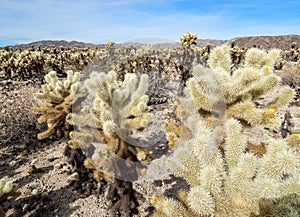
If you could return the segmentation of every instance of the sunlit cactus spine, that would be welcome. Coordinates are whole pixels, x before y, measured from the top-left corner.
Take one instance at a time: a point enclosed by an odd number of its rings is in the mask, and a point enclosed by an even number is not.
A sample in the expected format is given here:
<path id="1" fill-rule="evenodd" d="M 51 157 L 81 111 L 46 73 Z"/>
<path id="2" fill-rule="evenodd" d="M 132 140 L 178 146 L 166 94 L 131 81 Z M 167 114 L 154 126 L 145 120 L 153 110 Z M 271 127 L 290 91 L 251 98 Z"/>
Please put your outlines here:
<path id="1" fill-rule="evenodd" d="M 246 52 L 244 64 L 237 69 L 232 71 L 231 64 L 230 48 L 224 45 L 212 50 L 209 61 L 209 67 L 196 66 L 193 71 L 194 77 L 189 79 L 185 89 L 187 96 L 179 100 L 177 112 L 177 122 L 168 121 L 167 130 L 167 139 L 173 143 L 174 154 L 169 161 L 175 175 L 182 177 L 190 184 L 190 190 L 181 194 L 177 200 L 170 202 L 170 198 L 163 196 L 158 196 L 151 201 L 157 209 L 153 215 L 166 217 L 173 216 L 214 216 L 218 217 L 233 216 L 257 216 L 262 213 L 261 200 L 276 201 L 294 194 L 300 196 L 300 156 L 286 139 L 268 136 L 261 138 L 265 145 L 264 150 L 253 151 L 249 146 L 248 130 L 260 126 L 266 126 L 275 120 L 275 111 L 292 101 L 294 93 L 290 88 L 286 87 L 270 101 L 258 107 L 254 102 L 261 96 L 277 88 L 281 80 L 274 74 L 273 67 L 280 53 L 279 49 L 267 52 L 256 48 L 251 48 Z M 162 207 L 165 203 L 171 205 Z M 180 210 L 177 214 L 174 209 Z"/>
<path id="2" fill-rule="evenodd" d="M 188 31 L 186 32 L 188 33 L 183 34 L 180 39 L 180 44 L 184 47 L 189 47 L 193 45 L 194 45 L 198 44 L 196 43 L 197 37 L 197 33 L 193 34 Z"/>
<path id="3" fill-rule="evenodd" d="M 111 167 L 118 159 L 124 159 L 133 162 L 139 161 L 146 162 L 151 158 L 149 152 L 139 140 L 131 136 L 132 133 L 140 131 L 147 127 L 151 117 L 147 107 L 148 96 L 145 94 L 148 88 L 148 79 L 147 75 L 143 74 L 139 76 L 132 73 L 125 74 L 125 80 L 118 82 L 116 72 L 112 71 L 107 74 L 95 72 L 91 73 L 90 78 L 85 81 L 84 85 L 90 94 L 95 97 L 92 107 L 87 109 L 83 109 L 79 114 L 74 113 L 69 116 L 69 121 L 77 127 L 69 143 L 70 148 L 85 148 L 95 142 L 106 144 L 100 151 L 94 153 L 91 157 L 86 160 L 85 166 L 92 168 L 98 171 L 95 175 L 97 180 L 101 180 L 110 181 L 114 176 L 114 172 Z"/>
<path id="4" fill-rule="evenodd" d="M 47 138 L 53 134 L 57 134 L 59 136 L 63 135 L 67 136 L 70 128 L 70 124 L 66 120 L 66 116 L 71 113 L 72 106 L 78 98 L 83 97 L 85 93 L 78 91 L 78 82 L 80 76 L 78 72 L 73 73 L 73 71 L 67 71 L 67 78 L 63 81 L 59 80 L 55 71 L 50 71 L 45 77 L 46 82 L 42 87 L 42 93 L 35 93 L 34 96 L 38 101 L 38 107 L 33 108 L 33 112 L 42 115 L 38 118 L 38 122 L 41 123 L 46 122 L 48 129 L 38 134 L 38 139 L 43 139 Z"/>
<path id="5" fill-rule="evenodd" d="M 164 196 L 159 196 L 151 201 L 157 209 L 153 216 L 173 217 L 174 216 L 214 216 L 218 217 L 233 216 L 257 216 L 262 212 L 261 207 L 262 200 L 275 200 L 295 194 L 299 199 L 300 191 L 299 177 L 300 161 L 300 156 L 282 139 L 269 138 L 265 140 L 267 144 L 265 152 L 261 157 L 247 151 L 247 139 L 243 132 L 243 128 L 239 121 L 232 119 L 227 119 L 225 123 L 224 139 L 221 145 L 222 148 L 215 147 L 212 137 L 214 136 L 210 128 L 205 123 L 200 120 L 195 120 L 195 130 L 191 138 L 184 141 L 174 150 L 174 156 L 171 160 L 173 164 L 173 168 L 175 175 L 185 178 L 192 188 L 187 192 L 185 197 L 181 196 L 179 200 L 170 199 Z M 169 205 L 162 206 L 164 203 Z M 177 213 L 173 210 L 179 210 Z"/>
<path id="6" fill-rule="evenodd" d="M 274 49 L 268 52 L 255 48 L 248 49 L 245 55 L 244 64 L 232 71 L 231 68 L 232 60 L 230 54 L 230 50 L 228 46 L 223 45 L 212 50 L 209 60 L 209 69 L 199 65 L 194 68 L 193 73 L 194 77 L 188 81 L 186 90 L 187 94 L 193 98 L 201 114 L 213 114 L 213 109 L 217 107 L 214 103 L 222 102 L 226 105 L 225 119 L 233 117 L 240 120 L 249 125 L 265 124 L 269 122 L 272 114 L 269 109 L 276 110 L 287 104 L 293 99 L 294 91 L 288 87 L 284 87 L 278 95 L 271 101 L 261 107 L 255 106 L 255 101 L 265 94 L 269 93 L 279 86 L 281 79 L 274 72 L 274 66 L 277 60 L 280 56 L 280 50 Z M 219 95 L 220 99 L 210 99 L 211 91 L 215 91 L 213 87 L 209 87 L 209 76 L 211 76 L 216 87 L 220 89 Z"/>
<path id="7" fill-rule="evenodd" d="M 263 105 L 257 107 L 256 101 L 261 97 L 275 90 L 280 84 L 281 78 L 274 73 L 274 66 L 280 55 L 280 50 L 274 48 L 268 52 L 257 48 L 252 48 L 247 50 L 243 63 L 236 68 L 232 68 L 232 59 L 230 47 L 226 45 L 222 45 L 213 49 L 209 55 L 209 66 L 195 65 L 192 70 L 193 77 L 187 80 L 185 92 L 187 96 L 180 99 L 180 103 L 177 109 L 177 115 L 180 120 L 187 118 L 189 116 L 191 108 L 195 106 L 197 111 L 206 122 L 210 123 L 216 115 L 221 115 L 223 119 L 235 118 L 239 120 L 246 126 L 252 126 L 273 123 L 276 111 L 281 107 L 291 102 L 294 96 L 294 91 L 290 87 L 284 86 L 279 93 L 274 94 L 271 100 Z M 177 139 L 173 134 L 171 144 Z M 174 133 L 167 131 L 167 136 Z"/>
<path id="8" fill-rule="evenodd" d="M 110 41 L 106 43 L 105 46 L 106 49 L 109 49 L 115 46 L 115 43 L 111 41 Z"/>

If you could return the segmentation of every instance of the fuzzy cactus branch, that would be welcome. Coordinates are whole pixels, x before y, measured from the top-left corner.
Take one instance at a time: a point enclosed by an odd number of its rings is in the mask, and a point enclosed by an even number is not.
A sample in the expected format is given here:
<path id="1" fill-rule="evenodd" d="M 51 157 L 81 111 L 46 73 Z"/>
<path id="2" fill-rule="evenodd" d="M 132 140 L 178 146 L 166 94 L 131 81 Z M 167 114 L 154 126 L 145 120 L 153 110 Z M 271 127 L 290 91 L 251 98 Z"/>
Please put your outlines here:
<path id="1" fill-rule="evenodd" d="M 118 166 L 114 164 L 122 161 L 126 162 L 126 160 L 133 162 L 139 161 L 144 162 L 148 161 L 150 156 L 147 150 L 145 142 L 133 136 L 134 132 L 140 131 L 147 127 L 151 117 L 147 106 L 148 96 L 145 94 L 148 88 L 148 77 L 145 75 L 138 76 L 131 73 L 126 74 L 123 81 L 117 81 L 117 74 L 112 70 L 108 74 L 93 72 L 90 76 L 84 83 L 90 95 L 95 98 L 91 106 L 86 112 L 82 112 L 78 114 L 75 113 L 69 116 L 69 121 L 77 126 L 78 130 L 74 132 L 70 144 L 71 146 L 85 148 L 91 144 L 95 143 L 102 144 L 101 148 L 92 154 L 89 159 L 93 165 L 101 170 L 109 177 L 122 176 L 123 171 L 119 171 Z"/>
<path id="2" fill-rule="evenodd" d="M 9 197 L 13 197 L 15 198 L 19 196 L 20 196 L 20 192 L 17 191 L 18 187 L 18 185 L 11 182 L 5 181 L 4 179 L 0 179 L 0 217 L 6 217 L 5 212 L 2 207 L 2 203 L 6 201 Z"/>
<path id="3" fill-rule="evenodd" d="M 210 158 L 206 160 L 206 149 L 210 144 L 207 135 L 211 135 L 209 128 L 203 127 L 204 123 L 200 121 L 199 125 L 202 126 L 201 132 L 196 133 L 192 139 L 185 143 L 190 144 L 188 147 L 175 149 L 175 156 L 172 160 L 174 164 L 174 172 L 188 180 L 191 185 L 191 189 L 187 194 L 187 199 L 188 209 L 198 216 L 249 216 L 253 214 L 258 215 L 260 211 L 260 201 L 263 199 L 272 199 L 274 200 L 288 196 L 292 194 L 300 194 L 300 181 L 299 177 L 300 161 L 300 156 L 291 149 L 283 139 L 267 139 L 266 153 L 261 157 L 246 152 L 247 145 L 246 140 L 243 134 L 242 126 L 236 119 L 228 119 L 225 123 L 225 143 L 223 144 L 224 150 L 220 149 L 211 153 Z M 155 204 L 159 213 L 163 213 L 163 216 L 173 216 L 169 214 L 175 206 L 167 210 L 159 206 L 170 199 L 162 197 L 159 204 Z M 185 211 L 183 215 L 189 216 L 188 211 Z M 177 202 L 183 206 L 185 201 Z M 193 178 L 187 175 L 193 173 Z"/>
<path id="4" fill-rule="evenodd" d="M 191 34 L 188 30 L 187 33 L 183 34 L 180 39 L 180 44 L 185 47 L 190 47 L 192 45 L 196 45 L 197 36 L 197 32 L 196 34 Z"/>
<path id="5" fill-rule="evenodd" d="M 232 117 L 242 120 L 246 123 L 251 125 L 260 124 L 265 124 L 268 119 L 265 117 L 268 109 L 276 109 L 290 102 L 295 92 L 291 88 L 287 87 L 280 93 L 278 94 L 276 99 L 263 107 L 259 108 L 255 105 L 255 101 L 260 97 L 275 89 L 280 84 L 280 79 L 273 71 L 274 65 L 280 54 L 280 50 L 272 50 L 268 52 L 258 49 L 249 49 L 245 55 L 245 64 L 236 69 L 231 72 L 230 48 L 225 45 L 212 49 L 209 61 L 211 67 L 207 68 L 200 65 L 194 67 L 193 71 L 194 77 L 188 80 L 186 91 L 187 95 L 192 98 L 200 112 L 213 114 L 213 107 L 218 101 L 223 101 L 226 105 L 227 111 L 224 115 L 225 120 Z M 218 87 L 222 95 L 218 95 L 219 99 L 214 99 L 212 93 L 214 87 Z M 211 82 L 210 79 L 216 80 Z M 205 78 L 208 82 L 202 79 Z"/>
<path id="6" fill-rule="evenodd" d="M 33 112 L 41 115 L 38 119 L 38 123 L 47 122 L 48 129 L 43 132 L 38 134 L 38 139 L 44 139 L 55 133 L 60 136 L 64 134 L 64 135 L 68 135 L 70 126 L 66 119 L 67 115 L 72 112 L 71 111 L 72 104 L 79 98 L 84 96 L 85 92 L 84 91 L 78 92 L 79 72 L 74 73 L 71 71 L 66 72 L 68 75 L 65 81 L 61 81 L 59 80 L 55 71 L 50 71 L 45 77 L 46 84 L 42 86 L 43 93 L 39 93 L 33 94 L 38 101 L 38 107 L 33 108 Z"/>
<path id="7" fill-rule="evenodd" d="M 235 216 L 259 216 L 261 212 L 261 201 L 266 200 L 278 201 L 292 195 L 300 196 L 300 157 L 298 152 L 291 146 L 292 142 L 286 139 L 268 137 L 262 138 L 264 146 L 259 150 L 250 143 L 246 131 L 260 125 L 265 126 L 269 123 L 274 121 L 276 110 L 287 104 L 293 99 L 294 91 L 287 87 L 282 88 L 271 101 L 259 106 L 255 103 L 257 99 L 274 90 L 280 84 L 280 79 L 273 71 L 274 64 L 279 56 L 279 50 L 272 50 L 268 52 L 258 49 L 249 49 L 245 55 L 244 64 L 234 68 L 230 60 L 230 49 L 225 45 L 212 50 L 209 62 L 209 68 L 199 65 L 193 68 L 194 76 L 187 81 L 185 90 L 188 97 L 180 99 L 177 111 L 177 120 L 167 121 L 166 129 L 167 138 L 175 151 L 170 161 L 175 175 L 183 177 L 191 186 L 190 190 L 179 195 L 180 199 L 173 203 L 172 207 L 167 209 L 160 206 L 171 199 L 164 196 L 158 196 L 159 200 L 152 201 L 157 209 L 154 215 L 167 217 L 172 216 L 214 216 L 218 217 Z M 176 215 L 171 211 L 176 207 L 184 207 L 181 214 Z"/>

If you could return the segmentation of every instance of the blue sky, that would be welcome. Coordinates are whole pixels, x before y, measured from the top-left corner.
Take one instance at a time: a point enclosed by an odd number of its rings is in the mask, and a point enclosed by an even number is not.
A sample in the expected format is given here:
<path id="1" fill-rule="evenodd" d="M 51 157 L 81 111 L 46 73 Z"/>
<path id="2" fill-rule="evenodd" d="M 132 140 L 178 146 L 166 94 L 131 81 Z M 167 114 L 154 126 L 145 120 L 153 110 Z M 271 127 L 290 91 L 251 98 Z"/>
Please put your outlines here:
<path id="1" fill-rule="evenodd" d="M 188 30 L 193 33 L 198 33 L 198 38 L 229 39 L 240 36 L 300 34 L 300 0 L 239 0 L 233 1 L 223 0 L 176 0 L 172 1 L 164 0 L 79 0 L 0 0 L 0 46 L 24 43 L 40 40 L 74 40 L 95 43 L 104 43 L 108 41 L 121 42 L 136 38 L 151 37 L 160 37 L 178 41 L 181 35 Z"/>

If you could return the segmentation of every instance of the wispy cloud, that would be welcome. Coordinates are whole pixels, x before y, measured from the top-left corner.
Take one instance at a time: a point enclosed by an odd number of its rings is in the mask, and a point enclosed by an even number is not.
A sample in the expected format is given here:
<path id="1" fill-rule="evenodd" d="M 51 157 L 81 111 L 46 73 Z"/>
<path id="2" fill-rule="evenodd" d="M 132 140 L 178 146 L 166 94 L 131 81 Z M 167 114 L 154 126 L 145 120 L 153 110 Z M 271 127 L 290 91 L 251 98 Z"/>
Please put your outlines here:
<path id="1" fill-rule="evenodd" d="M 246 35 L 300 34 L 300 19 L 298 15 L 299 2 L 294 0 L 279 1 L 241 0 L 233 1 L 223 0 L 190 1 L 180 0 L 173 1 L 161 0 L 156 1 L 144 0 L 100 0 L 8 0 L 0 0 L 0 45 L 24 43 L 37 40 L 50 39 L 76 40 L 97 43 L 104 43 L 110 40 L 117 42 L 145 36 L 156 36 L 178 40 L 181 34 L 188 30 L 199 33 L 200 38 L 215 38 L 224 39 Z"/>

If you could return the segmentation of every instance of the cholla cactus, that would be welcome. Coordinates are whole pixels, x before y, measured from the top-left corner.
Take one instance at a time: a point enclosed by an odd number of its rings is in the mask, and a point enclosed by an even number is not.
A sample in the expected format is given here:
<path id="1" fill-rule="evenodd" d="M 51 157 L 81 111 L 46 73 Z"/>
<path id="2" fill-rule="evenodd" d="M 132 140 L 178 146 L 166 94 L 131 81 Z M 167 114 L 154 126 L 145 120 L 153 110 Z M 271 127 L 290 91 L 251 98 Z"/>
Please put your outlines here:
<path id="1" fill-rule="evenodd" d="M 174 151 L 173 165 L 175 174 L 184 177 L 191 186 L 191 190 L 179 201 L 174 202 L 170 207 L 161 207 L 161 205 L 166 203 L 171 199 L 160 197 L 159 203 L 152 202 L 159 208 L 157 212 L 166 217 L 170 216 L 193 216 L 188 213 L 194 213 L 194 216 L 239 216 L 244 217 L 252 214 L 259 215 L 259 205 L 261 199 L 278 199 L 293 194 L 300 194 L 300 178 L 299 174 L 300 164 L 300 156 L 292 150 L 283 139 L 276 139 L 268 138 L 267 141 L 266 153 L 260 158 L 246 151 L 247 145 L 247 140 L 242 130 L 242 125 L 236 119 L 228 119 L 225 123 L 225 138 L 222 149 L 215 148 L 211 142 L 212 132 L 202 121 L 195 123 L 194 134 L 190 140 L 184 141 L 185 147 L 180 147 Z M 181 207 L 180 212 L 176 213 L 171 211 L 175 207 Z"/>
<path id="2" fill-rule="evenodd" d="M 196 45 L 197 36 L 197 32 L 196 34 L 191 34 L 188 30 L 187 33 L 183 34 L 181 38 L 180 39 L 180 44 L 185 47 L 190 47 L 192 45 Z"/>
<path id="3" fill-rule="evenodd" d="M 282 106 L 287 104 L 293 99 L 294 93 L 293 89 L 287 86 L 282 88 L 280 93 L 275 93 L 272 100 L 261 106 L 257 106 L 256 102 L 259 98 L 272 91 L 279 86 L 281 79 L 274 73 L 273 68 L 276 61 L 280 55 L 280 50 L 274 48 L 268 52 L 260 49 L 254 48 L 249 49 L 245 54 L 244 64 L 239 66 L 238 68 L 232 69 L 232 62 L 230 49 L 226 44 L 213 49 L 210 54 L 209 61 L 209 67 L 198 65 L 193 68 L 193 77 L 186 82 L 186 90 L 187 97 L 180 99 L 180 104 L 177 110 L 177 116 L 181 121 L 185 120 L 191 114 L 195 112 L 200 113 L 201 117 L 206 123 L 211 125 L 217 123 L 213 120 L 218 119 L 217 124 L 224 119 L 234 118 L 240 120 L 244 125 L 251 126 L 265 124 L 273 124 L 276 110 Z M 176 139 L 172 132 L 167 132 L 167 137 L 173 138 L 168 143 L 176 143 Z"/>
<path id="4" fill-rule="evenodd" d="M 300 153 L 300 141 L 299 134 L 295 133 L 290 135 L 286 138 L 286 140 L 290 146 L 291 147 L 293 148 Z"/>
<path id="5" fill-rule="evenodd" d="M 254 103 L 259 97 L 278 86 L 280 79 L 273 72 L 274 63 L 279 54 L 279 50 L 272 50 L 267 53 L 263 50 L 251 49 L 246 52 L 244 65 L 235 70 L 231 71 L 231 62 L 229 49 L 226 45 L 213 49 L 209 60 L 210 68 L 199 66 L 194 67 L 194 77 L 187 81 L 186 92 L 189 97 L 180 100 L 177 112 L 177 118 L 181 121 L 180 126 L 170 120 L 166 128 L 171 131 L 167 133 L 167 138 L 172 140 L 174 148 L 174 154 L 170 161 L 175 175 L 185 178 L 191 187 L 190 191 L 181 193 L 180 200 L 176 201 L 160 196 L 152 201 L 157 208 L 155 215 L 164 217 L 173 216 L 243 216 L 258 215 L 260 211 L 260 200 L 265 199 L 274 200 L 294 194 L 300 195 L 300 156 L 288 143 L 285 139 L 275 139 L 271 137 L 265 137 L 263 150 L 258 153 L 253 148 L 249 149 L 249 139 L 246 135 L 246 131 L 259 125 L 265 125 L 275 120 L 274 114 L 276 110 L 292 100 L 294 92 L 289 88 L 284 88 L 282 92 L 269 102 L 259 107 Z M 180 207 L 180 212 L 176 213 L 173 208 Z M 174 204 L 167 207 L 160 206 L 165 204 Z"/>
<path id="6" fill-rule="evenodd" d="M 34 47 L 22 50 L 23 49 L 16 49 L 9 47 L 4 48 L 0 48 L 0 71 L 4 71 L 6 79 L 12 79 L 31 80 L 36 78 L 41 79 L 44 75 L 45 71 L 53 70 L 60 74 L 64 75 L 64 69 L 82 70 L 93 58 L 98 57 L 102 58 L 102 54 L 105 49 L 77 48 L 58 47 L 54 46 L 42 48 L 40 47 L 34 48 Z"/>
<path id="7" fill-rule="evenodd" d="M 106 145 L 92 155 L 87 161 L 86 165 L 92 169 L 100 169 L 103 173 L 102 179 L 110 178 L 115 175 L 111 168 L 114 161 L 120 158 L 134 162 L 139 161 L 146 162 L 149 158 L 149 152 L 143 147 L 148 147 L 137 138 L 131 136 L 134 131 L 139 131 L 146 128 L 151 117 L 147 106 L 148 98 L 145 94 L 148 88 L 148 78 L 146 74 L 139 77 L 135 74 L 126 74 L 123 82 L 117 82 L 117 77 L 116 72 L 112 71 L 107 74 L 93 72 L 90 76 L 90 78 L 85 81 L 85 85 L 91 95 L 95 97 L 92 107 L 84 111 L 80 114 L 71 114 L 70 121 L 78 127 L 78 132 L 74 132 L 75 135 L 70 142 L 70 146 L 74 148 L 84 148 L 93 143 L 98 142 Z M 97 176 L 99 181 L 99 175 L 99 171 Z"/>
<path id="8" fill-rule="evenodd" d="M 297 62 L 300 58 L 300 50 L 298 47 L 297 49 L 297 44 L 296 42 L 293 42 L 292 41 L 291 46 L 290 50 L 288 50 L 284 51 L 284 58 L 289 61 Z"/>
<path id="9" fill-rule="evenodd" d="M 38 107 L 33 108 L 33 112 L 37 113 L 42 115 L 38 119 L 38 123 L 46 122 L 49 128 L 43 132 L 38 134 L 38 139 L 44 139 L 55 133 L 59 136 L 63 134 L 68 135 L 69 131 L 69 124 L 66 120 L 66 117 L 71 111 L 72 104 L 80 97 L 84 96 L 84 91 L 77 91 L 78 89 L 79 72 L 73 73 L 73 71 L 68 71 L 67 74 L 68 74 L 67 79 L 63 82 L 59 80 L 55 71 L 50 71 L 45 77 L 46 84 L 42 85 L 43 93 L 38 93 L 34 94 L 35 98 L 38 99 Z"/>
<path id="10" fill-rule="evenodd" d="M 4 179 L 0 179 L 0 202 L 4 200 L 6 198 L 11 195 L 16 195 L 16 191 L 18 187 L 18 185 L 16 184 L 14 184 L 10 182 L 5 181 Z"/>
<path id="11" fill-rule="evenodd" d="M 0 217 L 4 217 L 6 216 L 1 203 L 5 201 L 9 197 L 17 197 L 21 194 L 18 192 L 17 193 L 18 185 L 4 180 L 5 179 L 0 179 Z"/>
<path id="12" fill-rule="evenodd" d="M 300 208 L 299 203 L 300 205 L 300 199 L 299 195 L 293 194 L 286 197 L 281 198 L 275 202 L 271 200 L 262 200 L 260 203 L 260 209 L 263 211 L 256 217 L 298 217 L 300 214 Z M 256 216 L 252 216 L 250 217 L 254 217 Z"/>
<path id="13" fill-rule="evenodd" d="M 231 48 L 230 50 L 232 62 L 231 68 L 234 69 L 238 68 L 241 64 L 243 64 L 244 59 L 245 55 L 246 49 L 238 47 L 239 46 L 235 46 L 235 41 L 232 41 L 231 44 Z"/>
<path id="14" fill-rule="evenodd" d="M 105 46 L 106 49 L 109 49 L 115 46 L 115 43 L 111 41 L 110 41 L 106 43 Z"/>
<path id="15" fill-rule="evenodd" d="M 230 47 L 223 45 L 212 50 L 209 60 L 210 68 L 206 68 L 199 65 L 195 67 L 193 72 L 194 76 L 187 83 L 186 93 L 191 96 L 201 114 L 212 115 L 219 104 L 225 103 L 226 109 L 224 116 L 225 120 L 232 117 L 243 121 L 248 125 L 264 124 L 269 121 L 273 112 L 271 112 L 288 103 L 293 99 L 294 91 L 288 87 L 284 87 L 282 91 L 272 101 L 260 108 L 255 105 L 255 101 L 260 97 L 270 92 L 279 86 L 280 78 L 273 71 L 274 65 L 280 54 L 280 50 L 274 49 L 268 52 L 256 48 L 252 48 L 247 51 L 245 55 L 245 61 L 244 65 L 231 72 L 231 66 Z M 217 92 L 219 92 L 216 98 L 211 97 Z M 208 83 L 212 81 L 214 83 Z"/>

